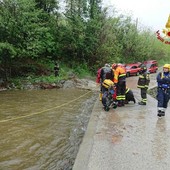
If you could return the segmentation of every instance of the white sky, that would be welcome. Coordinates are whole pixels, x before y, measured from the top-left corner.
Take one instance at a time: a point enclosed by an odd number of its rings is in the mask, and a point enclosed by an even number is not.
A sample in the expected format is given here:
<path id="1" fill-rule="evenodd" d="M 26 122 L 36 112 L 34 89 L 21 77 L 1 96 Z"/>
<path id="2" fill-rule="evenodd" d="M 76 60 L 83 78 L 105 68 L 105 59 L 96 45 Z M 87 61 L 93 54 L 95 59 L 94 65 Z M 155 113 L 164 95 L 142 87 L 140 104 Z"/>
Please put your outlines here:
<path id="1" fill-rule="evenodd" d="M 137 17 L 139 21 L 142 25 L 147 27 L 153 29 L 153 31 L 161 30 L 166 27 L 165 26 L 168 19 L 168 17 L 170 13 L 170 0 L 140 0 L 142 1 L 136 0 L 103 0 L 103 2 L 105 5 L 106 6 L 114 6 L 120 13 L 124 13 L 125 15 L 131 13 L 135 20 Z"/>

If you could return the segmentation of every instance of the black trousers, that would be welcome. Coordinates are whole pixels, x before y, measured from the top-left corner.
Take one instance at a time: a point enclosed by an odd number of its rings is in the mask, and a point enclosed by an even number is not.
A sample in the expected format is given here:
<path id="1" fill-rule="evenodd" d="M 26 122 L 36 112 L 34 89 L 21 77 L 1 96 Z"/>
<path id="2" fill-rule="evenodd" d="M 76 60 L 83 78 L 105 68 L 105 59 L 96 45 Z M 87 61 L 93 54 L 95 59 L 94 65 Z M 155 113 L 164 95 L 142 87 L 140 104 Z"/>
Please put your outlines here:
<path id="1" fill-rule="evenodd" d="M 118 83 L 116 87 L 117 89 L 117 97 L 118 103 L 120 100 L 120 102 L 125 100 L 126 84 L 126 82 L 125 81 L 122 81 L 118 82 Z"/>
<path id="2" fill-rule="evenodd" d="M 141 98 L 145 100 L 147 99 L 147 89 L 143 88 L 141 88 Z"/>

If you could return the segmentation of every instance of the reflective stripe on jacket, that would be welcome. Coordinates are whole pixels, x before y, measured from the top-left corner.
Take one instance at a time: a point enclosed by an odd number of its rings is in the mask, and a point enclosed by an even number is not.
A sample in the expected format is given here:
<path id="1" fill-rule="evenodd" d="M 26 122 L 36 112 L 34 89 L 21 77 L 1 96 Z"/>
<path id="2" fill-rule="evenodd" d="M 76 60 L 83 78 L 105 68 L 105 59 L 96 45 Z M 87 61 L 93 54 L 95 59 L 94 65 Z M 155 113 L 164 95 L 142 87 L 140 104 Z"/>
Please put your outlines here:
<path id="1" fill-rule="evenodd" d="M 150 79 L 149 74 L 145 72 L 143 73 L 139 76 L 137 87 L 140 88 L 148 88 L 149 87 Z"/>
<path id="2" fill-rule="evenodd" d="M 130 88 L 126 87 L 126 91 L 125 94 L 127 94 L 129 92 Z"/>

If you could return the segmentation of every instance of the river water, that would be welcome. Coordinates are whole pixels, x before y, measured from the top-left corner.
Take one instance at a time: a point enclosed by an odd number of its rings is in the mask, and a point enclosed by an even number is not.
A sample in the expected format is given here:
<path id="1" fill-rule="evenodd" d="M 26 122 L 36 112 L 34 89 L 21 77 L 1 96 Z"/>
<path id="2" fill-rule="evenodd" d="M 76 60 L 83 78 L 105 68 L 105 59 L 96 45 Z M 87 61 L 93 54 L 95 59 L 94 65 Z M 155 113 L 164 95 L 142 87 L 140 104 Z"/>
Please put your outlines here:
<path id="1" fill-rule="evenodd" d="M 70 89 L 60 89 L 58 90 L 55 89 L 51 90 L 32 90 L 4 91 L 0 93 L 0 169 L 5 170 L 68 170 L 72 168 L 77 153 L 88 123 L 93 106 L 97 96 L 96 92 L 86 91 L 88 90 Z"/>

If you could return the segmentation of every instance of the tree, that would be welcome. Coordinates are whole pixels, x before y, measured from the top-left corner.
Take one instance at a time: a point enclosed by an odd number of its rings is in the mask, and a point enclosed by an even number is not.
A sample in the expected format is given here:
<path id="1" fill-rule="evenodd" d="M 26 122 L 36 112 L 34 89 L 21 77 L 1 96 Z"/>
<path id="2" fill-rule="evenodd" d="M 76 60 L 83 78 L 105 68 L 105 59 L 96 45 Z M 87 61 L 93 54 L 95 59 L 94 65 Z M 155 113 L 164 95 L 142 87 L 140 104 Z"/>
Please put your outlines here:
<path id="1" fill-rule="evenodd" d="M 54 13 L 55 14 L 58 9 L 58 1 L 56 0 L 35 0 L 36 4 L 36 7 L 43 10 L 48 13 Z"/>
<path id="2" fill-rule="evenodd" d="M 0 40 L 1 44 L 5 44 L 7 45 L 0 46 L 0 50 L 2 54 L 2 56 L 7 58 L 7 60 L 1 59 L 1 61 L 8 61 L 13 58 L 17 59 L 18 58 L 36 58 L 45 57 L 47 56 L 54 51 L 54 48 L 55 44 L 53 36 L 50 32 L 50 28 L 47 24 L 46 20 L 43 19 L 48 17 L 46 13 L 41 10 L 35 8 L 35 5 L 34 0 L 15 0 L 17 1 L 9 0 L 5 0 L 1 2 L 0 7 L 0 23 L 1 21 L 0 30 L 1 34 L 0 36 Z M 4 52 L 10 50 L 8 49 L 12 49 L 11 52 Z"/>

